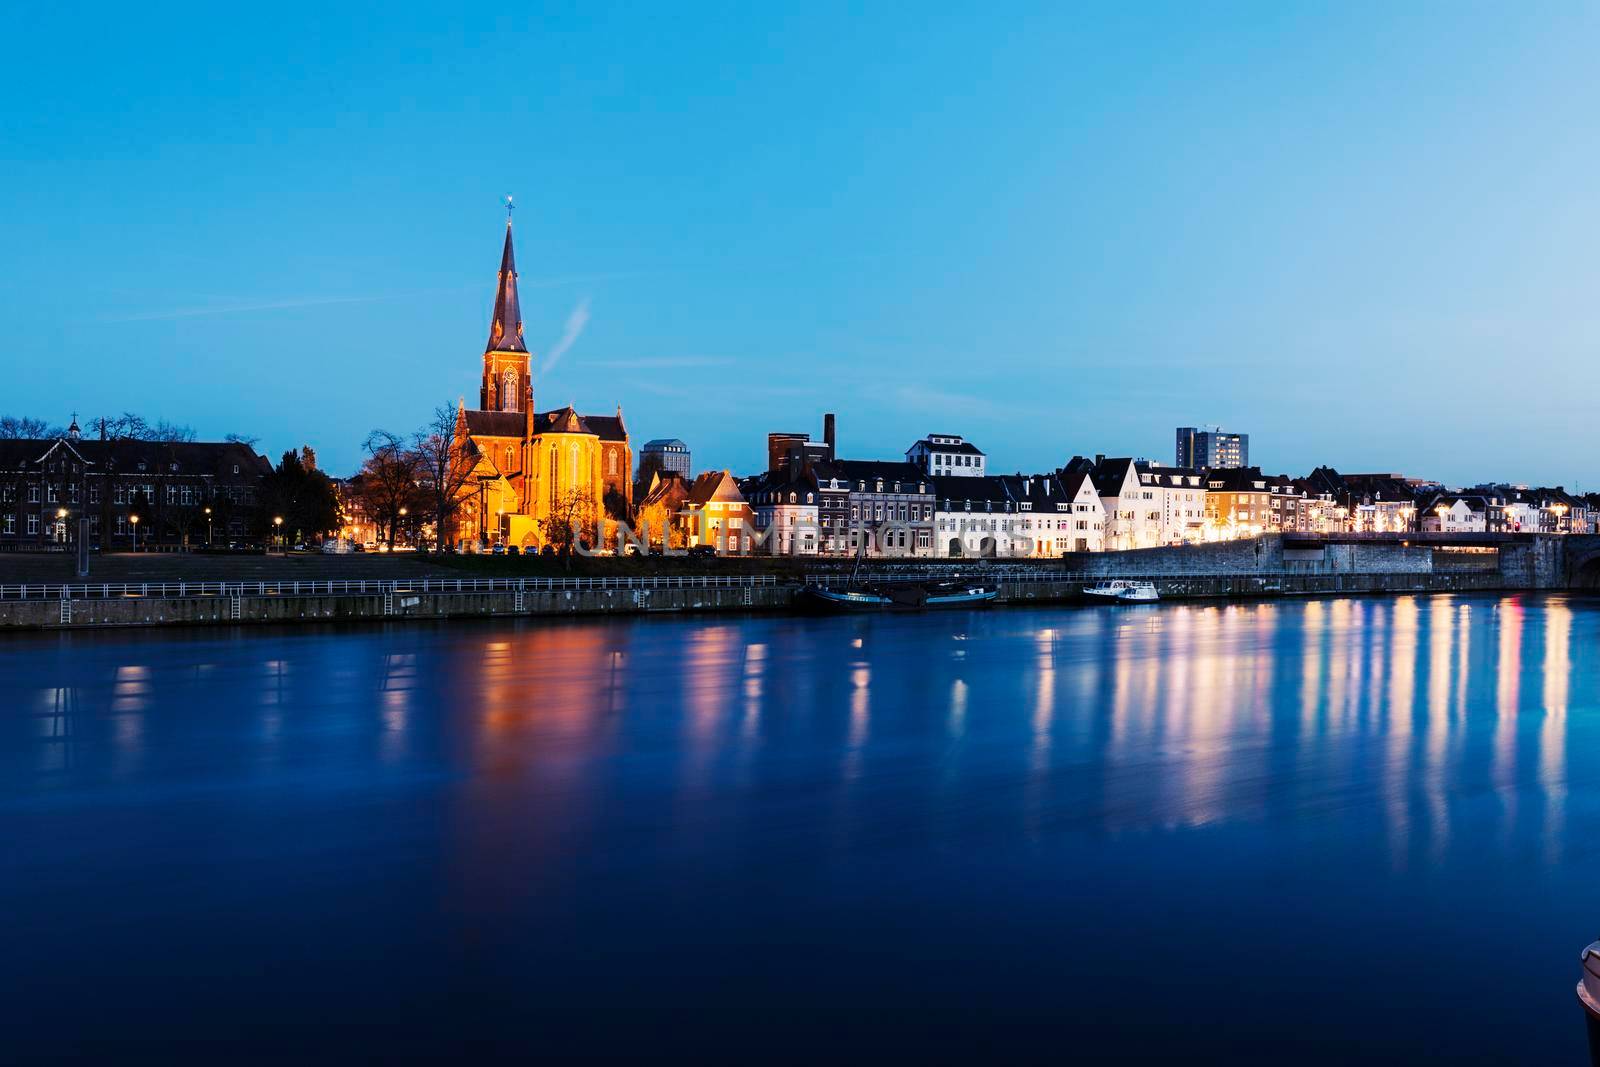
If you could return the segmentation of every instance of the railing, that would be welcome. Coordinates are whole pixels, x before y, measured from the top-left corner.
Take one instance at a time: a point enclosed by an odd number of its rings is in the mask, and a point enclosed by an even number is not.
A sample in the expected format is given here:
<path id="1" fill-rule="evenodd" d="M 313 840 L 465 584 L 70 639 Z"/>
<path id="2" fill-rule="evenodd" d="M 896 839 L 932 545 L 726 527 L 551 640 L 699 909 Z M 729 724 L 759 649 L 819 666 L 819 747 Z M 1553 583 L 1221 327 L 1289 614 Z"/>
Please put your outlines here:
<path id="1" fill-rule="evenodd" d="M 772 586 L 778 581 L 774 575 L 691 575 L 683 576 L 563 578 L 401 578 L 380 580 L 252 581 L 203 582 L 39 583 L 0 585 L 0 600 L 277 596 L 329 596 L 416 593 L 461 594 L 491 592 L 516 593 L 577 590 L 618 590 Z"/>
<path id="2" fill-rule="evenodd" d="M 980 583 L 1022 584 L 1027 583 L 1076 583 L 1088 585 L 1114 581 L 1134 581 L 1164 583 L 1209 580 L 1253 580 L 1269 584 L 1290 580 L 1355 577 L 1430 577 L 1440 573 L 1453 575 L 1499 572 L 1468 570 L 1441 572 L 1418 572 L 1373 570 L 1277 571 L 1141 572 L 1092 572 L 1027 570 L 1023 571 L 1005 571 L 994 568 L 970 568 L 960 572 L 960 578 Z M 871 584 L 921 581 L 940 576 L 940 571 L 931 575 L 906 573 L 886 574 L 867 572 L 858 580 Z M 850 585 L 849 575 L 807 574 L 802 581 L 807 585 L 829 587 Z M 955 578 L 947 569 L 941 575 L 946 578 Z"/>

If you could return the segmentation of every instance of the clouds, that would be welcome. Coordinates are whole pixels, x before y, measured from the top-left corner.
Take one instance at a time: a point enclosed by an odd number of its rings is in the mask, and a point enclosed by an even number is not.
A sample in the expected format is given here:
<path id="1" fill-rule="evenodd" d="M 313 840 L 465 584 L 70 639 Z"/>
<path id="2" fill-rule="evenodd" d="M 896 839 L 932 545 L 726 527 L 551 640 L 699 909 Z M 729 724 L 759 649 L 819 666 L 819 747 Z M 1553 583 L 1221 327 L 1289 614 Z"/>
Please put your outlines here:
<path id="1" fill-rule="evenodd" d="M 562 357 L 580 338 L 590 319 L 590 301 L 588 297 L 583 297 L 568 315 L 561 337 L 552 347 L 541 364 L 540 375 L 547 374 L 555 368 Z"/>

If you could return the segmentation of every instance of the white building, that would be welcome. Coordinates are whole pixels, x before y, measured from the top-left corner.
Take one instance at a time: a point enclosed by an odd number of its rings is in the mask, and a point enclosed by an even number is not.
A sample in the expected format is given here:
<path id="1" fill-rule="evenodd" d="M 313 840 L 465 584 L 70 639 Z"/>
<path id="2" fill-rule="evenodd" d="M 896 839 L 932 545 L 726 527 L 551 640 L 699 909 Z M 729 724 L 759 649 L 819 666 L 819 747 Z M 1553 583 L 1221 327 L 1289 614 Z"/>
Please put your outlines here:
<path id="1" fill-rule="evenodd" d="M 1442 494 L 1427 504 L 1419 519 L 1420 529 L 1425 532 L 1458 533 L 1480 533 L 1489 531 L 1490 505 L 1486 497 L 1474 495 Z"/>
<path id="2" fill-rule="evenodd" d="M 1007 557 L 1028 554 L 1032 547 L 1019 543 L 1023 530 L 1020 510 L 1001 479 L 985 477 L 935 477 L 933 481 L 934 503 L 934 555 L 939 558 L 984 557 Z"/>
<path id="3" fill-rule="evenodd" d="M 817 555 L 823 534 L 819 519 L 818 484 L 809 467 L 799 472 L 787 465 L 782 468 L 754 477 L 741 484 L 741 489 L 753 513 L 754 537 L 757 552 L 768 555 Z"/>
<path id="4" fill-rule="evenodd" d="M 1160 502 L 1158 544 L 1198 543 L 1205 538 L 1207 483 L 1202 471 L 1193 468 L 1171 467 L 1139 460 L 1135 465 L 1139 475 L 1142 490 L 1154 490 L 1154 499 Z"/>
<path id="5" fill-rule="evenodd" d="M 1040 558 L 1055 558 L 1071 552 L 1102 551 L 1104 546 L 1104 508 L 1090 478 L 1083 473 L 1069 474 L 1053 473 L 1045 475 L 1014 475 L 1001 478 L 1019 511 L 1014 525 L 1016 554 Z"/>
<path id="6" fill-rule="evenodd" d="M 912 445 L 906 452 L 906 459 L 927 474 L 935 476 L 986 477 L 986 458 L 984 453 L 959 435 L 931 434 Z"/>
<path id="7" fill-rule="evenodd" d="M 1171 543 L 1176 538 L 1169 531 L 1187 528 L 1188 518 L 1180 520 L 1177 515 L 1198 509 L 1197 529 L 1203 530 L 1205 488 L 1195 473 L 1195 485 L 1171 486 L 1163 477 L 1152 472 L 1142 476 L 1138 462 L 1131 458 L 1108 458 L 1098 454 L 1093 460 L 1075 456 L 1062 471 L 1062 475 L 1083 474 L 1090 478 L 1103 507 L 1103 548 L 1108 551 L 1148 548 Z M 1177 514 L 1169 514 L 1167 495 L 1170 489 L 1184 494 L 1175 508 Z"/>

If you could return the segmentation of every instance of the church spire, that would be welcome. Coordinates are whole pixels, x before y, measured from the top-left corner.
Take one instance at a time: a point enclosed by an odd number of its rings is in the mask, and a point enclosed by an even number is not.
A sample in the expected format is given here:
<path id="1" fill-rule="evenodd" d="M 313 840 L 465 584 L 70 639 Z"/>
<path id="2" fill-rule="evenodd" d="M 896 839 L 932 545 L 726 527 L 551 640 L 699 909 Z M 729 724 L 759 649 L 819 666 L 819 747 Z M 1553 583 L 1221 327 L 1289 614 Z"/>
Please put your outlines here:
<path id="1" fill-rule="evenodd" d="M 511 218 L 509 205 L 502 259 L 499 274 L 491 330 L 485 352 L 527 352 L 523 338 L 523 329 L 516 283 L 517 277 L 514 260 Z"/>

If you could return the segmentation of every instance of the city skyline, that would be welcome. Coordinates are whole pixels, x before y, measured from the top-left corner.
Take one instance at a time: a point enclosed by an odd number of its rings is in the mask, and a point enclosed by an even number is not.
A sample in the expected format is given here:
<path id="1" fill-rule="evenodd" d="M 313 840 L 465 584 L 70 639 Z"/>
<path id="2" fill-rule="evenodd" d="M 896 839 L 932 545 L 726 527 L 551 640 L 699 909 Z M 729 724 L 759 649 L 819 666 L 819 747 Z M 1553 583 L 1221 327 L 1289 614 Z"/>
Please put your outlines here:
<path id="1" fill-rule="evenodd" d="M 1033 14 L 1019 20 L 858 18 L 843 36 L 831 20 L 746 11 L 714 28 L 636 19 L 620 34 L 602 13 L 454 22 L 402 7 L 381 26 L 333 12 L 309 36 L 239 13 L 225 53 L 200 44 L 216 27 L 181 13 L 83 20 L 32 9 L 19 40 L 73 36 L 85 74 L 47 79 L 40 54 L 15 56 L 0 83 L 38 106 L 12 117 L 0 189 L 14 206 L 13 239 L 0 254 L 0 307 L 10 323 L 8 412 L 65 422 L 70 413 L 133 411 L 192 425 L 204 438 L 249 433 L 271 454 L 310 442 L 333 470 L 352 471 L 369 428 L 408 429 L 457 396 L 491 304 L 502 195 L 516 194 L 527 335 L 542 404 L 623 405 L 636 437 L 686 439 L 700 468 L 757 469 L 766 434 L 838 416 L 843 451 L 890 460 L 927 432 L 961 433 L 990 453 L 997 471 L 1053 469 L 1076 452 L 1164 457 L 1173 425 L 1213 423 L 1250 428 L 1263 469 L 1303 473 L 1322 463 L 1469 484 L 1491 479 L 1582 488 L 1596 433 L 1577 407 L 1594 344 L 1588 250 L 1600 226 L 1579 129 L 1596 17 L 1578 8 L 1504 17 L 1464 12 L 1443 29 L 1419 12 L 1309 13 L 1246 6 L 1204 15 L 1174 9 Z M 776 63 L 774 38 L 801 59 Z"/>

